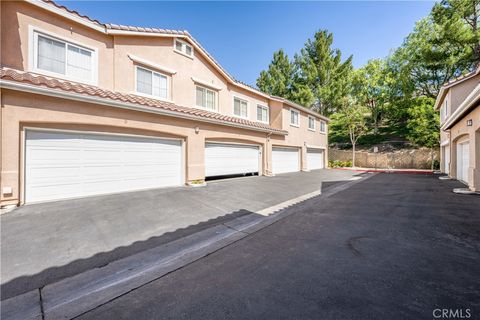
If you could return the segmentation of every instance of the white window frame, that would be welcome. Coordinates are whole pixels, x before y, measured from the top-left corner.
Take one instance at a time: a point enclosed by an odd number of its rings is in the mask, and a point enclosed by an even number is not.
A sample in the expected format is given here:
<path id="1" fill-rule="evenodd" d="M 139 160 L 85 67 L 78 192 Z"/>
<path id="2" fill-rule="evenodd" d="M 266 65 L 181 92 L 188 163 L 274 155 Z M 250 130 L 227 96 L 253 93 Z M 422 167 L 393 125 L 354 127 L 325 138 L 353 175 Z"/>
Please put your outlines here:
<path id="1" fill-rule="evenodd" d="M 48 32 L 36 27 L 29 25 L 29 71 L 32 72 L 48 76 L 67 80 L 82 83 L 94 85 L 98 85 L 98 48 L 91 47 L 76 41 L 71 41 L 70 39 Z M 66 74 L 63 74 L 37 68 L 38 62 L 38 35 L 57 41 L 64 42 L 67 55 L 68 45 L 90 51 L 92 58 L 92 75 L 91 79 L 84 79 L 70 76 Z M 65 58 L 65 62 L 67 65 L 67 61 Z"/>
<path id="2" fill-rule="evenodd" d="M 249 104 L 248 100 L 237 96 L 233 96 L 232 105 L 232 112 L 233 116 L 244 119 L 248 119 L 249 117 Z M 237 99 L 241 101 L 246 102 L 246 116 L 236 115 L 235 112 L 235 99 Z"/>
<path id="3" fill-rule="evenodd" d="M 204 86 L 196 84 L 195 86 L 194 95 L 194 104 L 196 108 L 197 108 L 211 112 L 218 112 L 218 91 L 214 90 L 211 88 Z M 196 95 L 197 87 L 205 90 L 210 91 L 214 93 L 214 109 L 209 109 L 206 107 L 197 105 L 197 99 Z"/>
<path id="4" fill-rule="evenodd" d="M 320 133 L 325 134 L 327 130 L 327 125 L 326 121 L 322 120 L 320 120 L 320 122 L 319 129 Z M 323 125 L 323 131 L 322 128 L 322 123 Z"/>
<path id="5" fill-rule="evenodd" d="M 192 45 L 185 41 L 178 38 L 174 38 L 173 42 L 173 46 L 174 52 L 178 53 L 187 57 L 193 59 L 194 55 L 194 49 Z M 182 45 L 182 49 L 186 47 L 184 46 L 189 46 L 191 49 L 191 55 L 188 55 L 185 49 L 185 53 L 183 50 L 178 50 L 176 47 L 176 42 L 180 42 Z"/>
<path id="6" fill-rule="evenodd" d="M 170 97 L 170 91 L 171 77 L 167 74 L 162 73 L 143 66 L 135 65 L 134 86 L 135 89 L 134 92 L 137 96 L 138 95 L 158 100 L 162 101 L 171 102 Z M 166 98 L 159 97 L 152 94 L 153 95 L 146 94 L 138 91 L 137 86 L 137 73 L 139 68 L 145 70 L 152 72 L 152 77 L 153 77 L 153 73 L 166 77 L 167 81 L 167 91 Z M 152 80 L 152 87 L 153 85 L 153 79 Z M 152 93 L 153 91 L 153 86 L 152 88 Z"/>
<path id="7" fill-rule="evenodd" d="M 316 118 L 310 115 L 308 117 L 308 130 L 312 131 L 316 131 Z M 310 127 L 310 120 L 313 119 L 313 128 Z"/>
<path id="8" fill-rule="evenodd" d="M 440 110 L 440 113 L 441 123 L 443 123 L 447 120 L 449 115 L 448 112 L 448 101 L 447 97 L 446 97 L 444 102 L 443 102 L 442 106 Z"/>
<path id="9" fill-rule="evenodd" d="M 266 123 L 268 124 L 269 122 L 269 106 L 266 106 L 261 104 L 257 104 L 256 115 L 256 120 L 257 122 Z M 258 108 L 260 108 L 265 109 L 267 113 L 267 117 L 266 121 L 260 120 L 258 118 Z M 247 111 L 248 113 L 248 110 Z"/>
<path id="10" fill-rule="evenodd" d="M 289 108 L 289 120 L 290 126 L 296 127 L 300 127 L 300 112 L 297 110 L 291 108 L 290 110 Z M 297 115 L 297 117 L 298 123 L 293 123 L 292 120 L 292 113 L 296 113 Z"/>

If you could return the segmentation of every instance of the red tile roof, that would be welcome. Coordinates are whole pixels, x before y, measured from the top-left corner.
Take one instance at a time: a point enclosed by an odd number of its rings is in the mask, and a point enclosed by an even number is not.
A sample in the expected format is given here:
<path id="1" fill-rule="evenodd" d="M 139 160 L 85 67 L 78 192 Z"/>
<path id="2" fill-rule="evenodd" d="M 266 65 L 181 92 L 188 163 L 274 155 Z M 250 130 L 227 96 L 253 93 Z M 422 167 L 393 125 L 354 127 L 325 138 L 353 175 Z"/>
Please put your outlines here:
<path id="1" fill-rule="evenodd" d="M 49 0 L 41 0 L 44 2 L 52 5 L 67 12 L 75 15 L 79 17 L 87 20 L 100 26 L 104 26 L 105 25 L 95 19 L 93 19 L 85 15 L 83 15 L 76 11 L 68 8 L 53 1 Z"/>
<path id="2" fill-rule="evenodd" d="M 86 96 L 91 96 L 124 103 L 128 103 L 157 108 L 167 111 L 198 118 L 201 122 L 201 118 L 217 121 L 221 124 L 223 122 L 240 125 L 245 127 L 280 134 L 287 134 L 288 132 L 284 130 L 273 128 L 268 125 L 248 120 L 199 109 L 180 106 L 173 103 L 131 94 L 127 94 L 101 89 L 95 86 L 86 85 L 57 79 L 22 71 L 2 67 L 0 70 L 0 79 L 4 80 L 27 84 L 33 86 L 42 87 L 60 91 L 68 92 Z"/>

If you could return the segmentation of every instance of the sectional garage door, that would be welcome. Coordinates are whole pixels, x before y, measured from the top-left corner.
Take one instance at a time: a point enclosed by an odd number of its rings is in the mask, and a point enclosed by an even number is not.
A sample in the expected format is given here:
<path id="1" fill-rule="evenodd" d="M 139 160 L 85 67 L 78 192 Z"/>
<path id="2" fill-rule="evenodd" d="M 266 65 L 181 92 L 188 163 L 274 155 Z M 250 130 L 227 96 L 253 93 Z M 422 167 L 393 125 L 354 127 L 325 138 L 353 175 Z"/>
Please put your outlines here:
<path id="1" fill-rule="evenodd" d="M 182 171 L 182 144 L 180 140 L 170 140 L 148 137 L 45 131 L 27 130 L 25 146 L 25 202 L 35 202 L 70 198 L 170 186 L 177 186 L 183 184 Z"/>
<path id="2" fill-rule="evenodd" d="M 206 143 L 205 148 L 205 176 L 207 177 L 255 173 L 259 173 L 260 153 L 260 149 L 258 146 L 250 145 L 216 143 L 215 143 Z"/>
<path id="3" fill-rule="evenodd" d="M 470 182 L 468 180 L 469 156 L 469 141 L 467 140 L 468 141 L 464 141 L 457 144 L 457 179 L 466 183 Z"/>
<path id="4" fill-rule="evenodd" d="M 299 149 L 295 148 L 288 148 L 274 147 L 272 150 L 272 170 L 274 174 L 284 173 L 291 172 L 300 171 L 300 158 Z"/>
<path id="5" fill-rule="evenodd" d="M 307 151 L 307 164 L 308 170 L 324 169 L 324 153 L 323 149 L 308 148 Z"/>

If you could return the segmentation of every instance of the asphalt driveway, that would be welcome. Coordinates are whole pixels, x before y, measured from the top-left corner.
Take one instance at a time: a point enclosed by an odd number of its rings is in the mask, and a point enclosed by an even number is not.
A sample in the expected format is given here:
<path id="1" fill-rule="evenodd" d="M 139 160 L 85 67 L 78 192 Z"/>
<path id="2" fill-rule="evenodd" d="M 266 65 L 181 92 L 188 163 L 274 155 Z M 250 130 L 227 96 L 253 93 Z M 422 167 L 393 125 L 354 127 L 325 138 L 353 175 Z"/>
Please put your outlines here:
<path id="1" fill-rule="evenodd" d="M 436 319 L 433 312 L 437 309 L 461 310 L 464 317 L 469 313 L 472 319 L 480 319 L 480 197 L 453 194 L 452 188 L 462 186 L 456 181 L 439 181 L 436 176 L 415 174 L 379 174 L 327 198 L 317 197 L 285 210 L 295 211 L 291 215 L 208 256 L 113 300 L 83 315 L 81 319 L 327 319 Z"/>
<path id="2" fill-rule="evenodd" d="M 336 170 L 318 170 L 310 172 L 303 172 L 279 175 L 275 177 L 253 177 L 209 182 L 208 186 L 201 188 L 188 187 L 160 189 L 23 206 L 10 213 L 1 216 L 1 292 L 2 300 L 20 294 L 92 268 L 104 265 L 111 261 L 154 247 L 218 223 L 222 221 L 261 210 L 279 203 L 320 189 L 321 184 L 325 188 L 353 177 L 355 172 Z"/>

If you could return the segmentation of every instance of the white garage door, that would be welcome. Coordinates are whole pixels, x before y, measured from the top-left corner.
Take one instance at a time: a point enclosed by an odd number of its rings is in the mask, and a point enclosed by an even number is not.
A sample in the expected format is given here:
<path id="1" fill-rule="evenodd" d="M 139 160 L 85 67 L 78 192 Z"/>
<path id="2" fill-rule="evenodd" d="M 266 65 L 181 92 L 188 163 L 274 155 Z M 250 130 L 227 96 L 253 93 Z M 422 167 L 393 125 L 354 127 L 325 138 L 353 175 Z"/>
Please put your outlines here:
<path id="1" fill-rule="evenodd" d="M 260 151 L 259 146 L 213 143 L 206 143 L 205 148 L 205 175 L 207 177 L 253 173 L 259 173 Z"/>
<path id="2" fill-rule="evenodd" d="M 300 162 L 299 149 L 291 148 L 281 148 L 277 147 L 272 149 L 272 170 L 274 174 L 284 173 L 291 172 L 300 171 Z"/>
<path id="3" fill-rule="evenodd" d="M 450 162 L 450 145 L 449 147 L 448 145 L 444 147 L 444 173 L 449 174 Z"/>
<path id="4" fill-rule="evenodd" d="M 469 182 L 468 179 L 469 157 L 469 141 L 465 141 L 458 144 L 457 145 L 457 179 L 467 183 Z"/>
<path id="5" fill-rule="evenodd" d="M 308 148 L 307 151 L 307 165 L 309 170 L 322 169 L 324 168 L 324 153 L 322 149 L 318 149 Z"/>
<path id="6" fill-rule="evenodd" d="M 170 186 L 177 186 L 182 184 L 182 144 L 180 140 L 168 140 L 145 137 L 62 132 L 36 131 L 26 130 L 25 157 L 25 202 L 34 202 L 69 198 Z"/>

